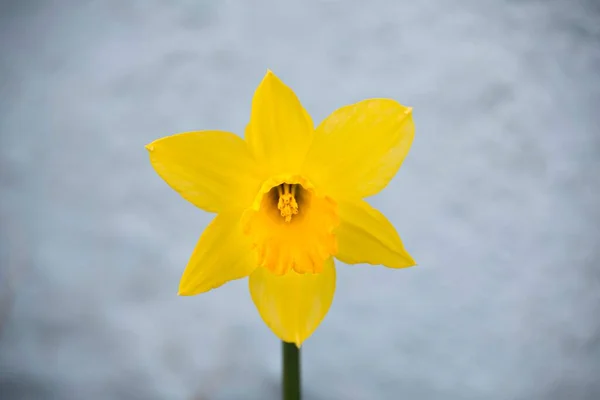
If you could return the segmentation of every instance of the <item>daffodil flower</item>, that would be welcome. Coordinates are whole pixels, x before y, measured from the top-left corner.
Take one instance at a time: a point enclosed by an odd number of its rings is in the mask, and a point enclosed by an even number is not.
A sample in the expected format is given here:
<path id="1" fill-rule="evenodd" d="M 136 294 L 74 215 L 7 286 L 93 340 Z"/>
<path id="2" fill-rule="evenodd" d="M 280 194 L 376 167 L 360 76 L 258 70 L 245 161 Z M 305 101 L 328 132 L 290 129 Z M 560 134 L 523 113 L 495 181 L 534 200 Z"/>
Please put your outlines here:
<path id="1" fill-rule="evenodd" d="M 194 131 L 161 138 L 147 145 L 152 165 L 158 174 L 184 198 L 204 210 L 217 214 L 201 236 L 180 281 L 179 295 L 195 295 L 216 288 L 231 280 L 248 277 L 251 296 L 264 322 L 281 340 L 299 345 L 313 333 L 328 311 L 334 296 L 336 276 L 333 257 L 347 264 L 365 263 L 399 269 L 416 265 L 391 223 L 363 199 L 381 191 L 397 172 L 408 152 L 414 137 L 411 109 L 389 99 L 369 99 L 343 107 L 334 112 L 315 129 L 312 120 L 292 90 L 268 70 L 253 96 L 250 120 L 243 139 L 232 133 L 220 131 Z"/>

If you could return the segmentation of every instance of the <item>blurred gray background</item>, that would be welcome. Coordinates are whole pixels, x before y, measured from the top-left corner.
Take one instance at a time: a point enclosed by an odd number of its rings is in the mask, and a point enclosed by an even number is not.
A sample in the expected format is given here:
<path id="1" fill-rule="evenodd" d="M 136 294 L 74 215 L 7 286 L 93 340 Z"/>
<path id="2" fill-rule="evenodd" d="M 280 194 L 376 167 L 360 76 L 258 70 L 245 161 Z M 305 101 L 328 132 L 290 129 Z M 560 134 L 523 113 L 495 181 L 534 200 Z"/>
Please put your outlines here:
<path id="1" fill-rule="evenodd" d="M 211 217 L 182 199 L 154 174 L 143 145 L 157 138 L 185 130 L 220 129 L 242 133 L 249 116 L 251 95 L 268 67 L 296 91 L 316 123 L 340 106 L 369 97 L 391 97 L 413 107 L 418 134 L 402 170 L 383 193 L 371 199 L 394 224 L 420 267 L 400 271 L 376 267 L 339 265 L 337 296 L 326 320 L 303 348 L 305 399 L 498 399 L 600 399 L 600 201 L 600 3 L 594 0 L 448 0 L 296 1 L 0 1 L 0 399 L 185 399 L 196 400 L 275 399 L 279 396 L 280 343 L 261 321 L 249 297 L 246 281 L 237 281 L 208 294 L 190 298 L 176 297 L 179 278 L 196 242 Z"/>

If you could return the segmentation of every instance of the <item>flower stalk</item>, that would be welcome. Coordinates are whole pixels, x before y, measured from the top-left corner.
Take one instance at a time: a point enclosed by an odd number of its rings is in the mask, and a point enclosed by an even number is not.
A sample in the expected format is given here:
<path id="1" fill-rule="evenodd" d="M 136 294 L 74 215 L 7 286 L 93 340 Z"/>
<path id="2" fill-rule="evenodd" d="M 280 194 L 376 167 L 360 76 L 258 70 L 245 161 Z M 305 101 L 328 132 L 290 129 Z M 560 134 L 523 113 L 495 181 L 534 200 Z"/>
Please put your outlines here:
<path id="1" fill-rule="evenodd" d="M 289 343 L 282 341 L 282 362 L 283 366 L 282 371 L 282 400 L 301 400 L 301 378 L 300 349 L 293 343 Z"/>

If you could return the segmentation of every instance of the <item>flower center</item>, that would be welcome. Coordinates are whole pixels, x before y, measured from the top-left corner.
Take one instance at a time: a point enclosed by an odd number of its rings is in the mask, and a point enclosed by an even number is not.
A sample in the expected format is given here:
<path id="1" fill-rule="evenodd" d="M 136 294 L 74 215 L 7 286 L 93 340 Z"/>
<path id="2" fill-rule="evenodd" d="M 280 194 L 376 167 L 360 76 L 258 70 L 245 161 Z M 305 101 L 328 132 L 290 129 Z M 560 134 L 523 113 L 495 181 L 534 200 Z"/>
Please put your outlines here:
<path id="1" fill-rule="evenodd" d="M 279 197 L 277 207 L 280 211 L 281 216 L 284 217 L 285 222 L 291 222 L 292 216 L 298 214 L 298 204 L 295 198 L 297 184 L 290 184 L 284 183 L 278 186 L 277 186 Z"/>
<path id="2" fill-rule="evenodd" d="M 336 203 L 328 197 L 317 195 L 309 182 L 300 177 L 287 177 L 287 179 L 273 179 L 265 182 L 252 207 L 244 212 L 243 221 L 244 233 L 250 237 L 260 266 L 266 267 L 274 273 L 282 275 L 292 269 L 299 273 L 319 273 L 322 269 L 325 261 L 337 253 L 337 241 L 332 232 L 339 223 Z"/>

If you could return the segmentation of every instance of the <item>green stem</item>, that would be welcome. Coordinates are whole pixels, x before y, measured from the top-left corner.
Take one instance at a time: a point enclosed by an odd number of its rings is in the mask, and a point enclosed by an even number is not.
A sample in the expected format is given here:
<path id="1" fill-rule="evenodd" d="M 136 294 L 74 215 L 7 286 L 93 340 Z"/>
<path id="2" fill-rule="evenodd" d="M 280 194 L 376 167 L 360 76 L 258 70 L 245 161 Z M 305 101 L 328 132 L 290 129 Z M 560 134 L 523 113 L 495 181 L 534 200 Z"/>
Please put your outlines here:
<path id="1" fill-rule="evenodd" d="M 282 342 L 283 367 L 282 372 L 282 395 L 283 400 L 300 400 L 301 396 L 300 375 L 301 375 L 300 360 L 300 349 L 295 344 L 291 343 Z"/>

